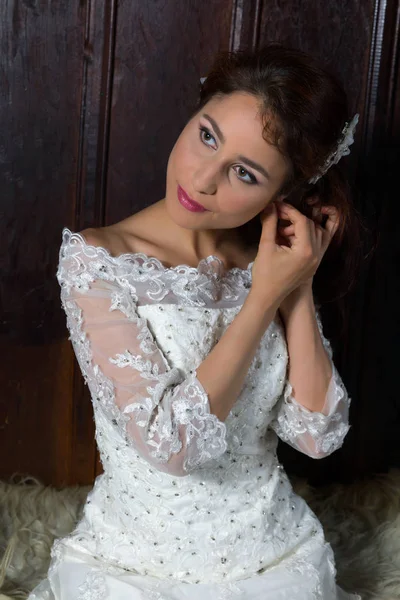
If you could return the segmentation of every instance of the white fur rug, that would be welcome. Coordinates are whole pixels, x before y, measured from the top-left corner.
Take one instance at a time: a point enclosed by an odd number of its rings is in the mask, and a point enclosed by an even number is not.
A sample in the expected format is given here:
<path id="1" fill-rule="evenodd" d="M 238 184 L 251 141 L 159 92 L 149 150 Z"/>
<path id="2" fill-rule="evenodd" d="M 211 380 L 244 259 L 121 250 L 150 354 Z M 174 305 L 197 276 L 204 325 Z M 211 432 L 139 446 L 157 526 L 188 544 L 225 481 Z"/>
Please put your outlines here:
<path id="1" fill-rule="evenodd" d="M 388 474 L 378 474 L 365 481 L 359 481 L 351 485 L 334 484 L 323 488 L 312 488 L 302 478 L 290 477 L 295 491 L 304 498 L 323 524 L 327 540 L 331 543 L 336 556 L 337 582 L 346 590 L 357 592 L 366 600 L 400 600 L 400 469 L 391 469 Z M 45 486 L 33 478 L 26 478 L 19 481 L 15 478 L 9 482 L 0 482 L 0 600 L 11 598 L 24 599 L 37 583 L 45 577 L 48 568 L 53 540 L 70 532 L 81 515 L 84 503 L 91 486 L 75 486 L 58 490 L 50 486 Z"/>

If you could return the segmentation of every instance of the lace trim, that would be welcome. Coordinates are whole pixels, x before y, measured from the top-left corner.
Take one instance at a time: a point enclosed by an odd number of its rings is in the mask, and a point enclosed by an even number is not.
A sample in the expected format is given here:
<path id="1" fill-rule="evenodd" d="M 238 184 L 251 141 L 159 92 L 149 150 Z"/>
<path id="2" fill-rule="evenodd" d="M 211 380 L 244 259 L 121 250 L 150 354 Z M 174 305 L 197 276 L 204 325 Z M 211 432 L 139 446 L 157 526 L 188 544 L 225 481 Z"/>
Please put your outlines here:
<path id="1" fill-rule="evenodd" d="M 60 249 L 57 276 L 60 286 L 69 291 L 73 288 L 88 290 L 90 285 L 96 278 L 115 283 L 129 290 L 133 298 L 138 302 L 138 291 L 144 290 L 145 296 L 152 301 L 160 302 L 168 293 L 186 301 L 189 305 L 204 306 L 210 301 L 224 300 L 230 303 L 238 301 L 246 290 L 250 289 L 253 261 L 244 269 L 236 267 L 225 271 L 223 262 L 219 257 L 212 255 L 200 260 L 197 267 L 182 265 L 167 267 L 158 259 L 142 253 L 124 253 L 114 258 L 106 248 L 89 245 L 81 234 L 71 232 L 68 228 L 64 228 L 62 234 L 62 243 Z"/>
<path id="2" fill-rule="evenodd" d="M 325 456 L 331 454 L 341 446 L 351 426 L 344 419 L 338 408 L 340 404 L 345 404 L 349 409 L 351 401 L 340 375 L 333 361 L 333 352 L 330 341 L 324 336 L 322 323 L 319 311 L 317 308 L 316 318 L 323 345 L 331 361 L 332 376 L 327 393 L 324 407 L 330 405 L 330 410 L 328 415 L 311 410 L 297 402 L 293 395 L 293 388 L 287 379 L 283 394 L 283 400 L 274 424 L 275 431 L 282 440 L 295 446 L 298 438 L 307 433 L 313 438 L 316 452 Z"/>
<path id="3" fill-rule="evenodd" d="M 341 446 L 351 426 L 343 422 L 343 418 L 337 408 L 340 403 L 345 403 L 349 406 L 350 400 L 335 366 L 332 363 L 333 373 L 328 392 L 330 402 L 332 407 L 328 416 L 319 412 L 311 411 L 297 402 L 293 395 L 293 391 L 290 381 L 286 383 L 283 399 L 284 409 L 278 416 L 277 420 L 280 427 L 279 436 L 285 441 L 295 442 L 298 437 L 308 432 L 315 442 L 316 451 L 325 455 L 332 453 Z M 333 426 L 332 431 L 327 431 Z M 334 400 L 330 400 L 333 396 Z"/>
<path id="4" fill-rule="evenodd" d="M 140 371 L 143 377 L 150 381 L 159 380 L 156 386 L 147 388 L 149 396 L 126 406 L 122 413 L 127 415 L 137 412 L 136 424 L 146 429 L 148 437 L 146 444 L 155 448 L 154 452 L 150 453 L 152 457 L 163 463 L 167 463 L 172 454 L 178 453 L 182 448 L 182 444 L 179 433 L 179 425 L 185 425 L 186 447 L 188 451 L 191 445 L 195 441 L 197 451 L 191 457 L 187 451 L 183 465 L 184 471 L 188 472 L 210 460 L 218 457 L 227 450 L 226 433 L 226 425 L 210 412 L 208 397 L 202 390 L 195 370 L 182 390 L 177 388 L 174 392 L 164 394 L 163 401 L 164 407 L 158 402 L 166 386 L 164 374 L 158 374 L 158 367 L 149 361 L 143 362 L 142 356 L 133 356 L 128 350 L 114 358 L 108 360 L 120 368 L 130 367 Z M 154 415 L 154 408 L 158 408 L 157 413 L 152 423 L 150 421 Z M 159 442 L 155 441 L 154 437 L 158 438 Z M 145 417 L 142 421 L 139 417 Z"/>

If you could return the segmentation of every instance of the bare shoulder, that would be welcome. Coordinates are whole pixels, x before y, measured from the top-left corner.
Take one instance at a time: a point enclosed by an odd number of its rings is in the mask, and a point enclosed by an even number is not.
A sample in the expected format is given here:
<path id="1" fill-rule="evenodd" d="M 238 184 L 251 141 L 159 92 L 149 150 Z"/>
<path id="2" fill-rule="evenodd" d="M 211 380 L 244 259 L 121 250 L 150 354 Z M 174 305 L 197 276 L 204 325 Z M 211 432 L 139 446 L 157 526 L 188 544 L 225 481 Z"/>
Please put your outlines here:
<path id="1" fill-rule="evenodd" d="M 88 228 L 79 232 L 79 233 L 87 244 L 96 247 L 104 245 L 105 237 L 103 230 L 105 228 Z"/>
<path id="2" fill-rule="evenodd" d="M 147 237 L 147 219 L 144 219 L 142 215 L 145 211 L 141 211 L 118 223 L 108 226 L 96 228 L 88 228 L 80 232 L 80 234 L 88 245 L 104 248 L 113 256 L 118 256 L 125 253 L 137 253 L 141 252 L 150 255 L 154 252 L 154 245 Z"/>

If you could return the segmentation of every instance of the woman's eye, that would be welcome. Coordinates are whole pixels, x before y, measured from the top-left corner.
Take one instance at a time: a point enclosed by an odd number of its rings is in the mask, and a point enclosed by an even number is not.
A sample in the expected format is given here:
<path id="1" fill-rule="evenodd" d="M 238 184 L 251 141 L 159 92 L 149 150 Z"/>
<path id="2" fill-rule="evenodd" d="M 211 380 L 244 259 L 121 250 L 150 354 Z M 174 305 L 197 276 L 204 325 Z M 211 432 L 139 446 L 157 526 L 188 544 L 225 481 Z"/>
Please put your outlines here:
<path id="1" fill-rule="evenodd" d="M 204 143 L 204 136 L 202 135 L 203 133 L 210 136 L 215 142 L 215 139 L 207 128 L 203 127 L 200 127 L 200 138 L 203 143 Z M 207 144 L 206 144 L 207 146 L 209 145 Z"/>
<path id="2" fill-rule="evenodd" d="M 238 166 L 234 168 L 236 168 L 240 171 L 244 171 L 250 178 L 250 181 L 242 179 L 240 180 L 246 183 L 252 184 L 256 184 L 257 183 L 257 179 L 250 173 L 247 170 L 240 166 Z"/>

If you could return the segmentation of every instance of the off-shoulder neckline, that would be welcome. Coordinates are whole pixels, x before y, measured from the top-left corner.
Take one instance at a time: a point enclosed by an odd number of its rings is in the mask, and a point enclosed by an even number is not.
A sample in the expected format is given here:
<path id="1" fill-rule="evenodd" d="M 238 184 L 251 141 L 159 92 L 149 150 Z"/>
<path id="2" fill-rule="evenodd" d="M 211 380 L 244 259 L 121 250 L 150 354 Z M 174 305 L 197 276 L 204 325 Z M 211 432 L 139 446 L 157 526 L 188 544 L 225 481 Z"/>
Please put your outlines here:
<path id="1" fill-rule="evenodd" d="M 143 252 L 130 252 L 122 253 L 116 256 L 112 254 L 108 249 L 102 246 L 97 246 L 89 244 L 82 233 L 72 232 L 69 228 L 65 227 L 62 232 L 63 242 L 63 246 L 67 241 L 74 240 L 79 241 L 83 247 L 92 251 L 98 251 L 104 256 L 113 261 L 117 262 L 124 258 L 140 258 L 144 261 L 149 261 L 158 266 L 162 270 L 166 272 L 171 271 L 178 271 L 183 269 L 198 273 L 203 265 L 209 266 L 215 259 L 225 275 L 237 273 L 250 273 L 255 260 L 251 261 L 246 268 L 234 267 L 226 269 L 222 259 L 217 256 L 212 254 L 200 260 L 195 268 L 186 264 L 181 264 L 173 266 L 167 266 L 158 258 L 147 254 Z M 68 240 L 65 239 L 65 233 L 68 237 Z"/>

